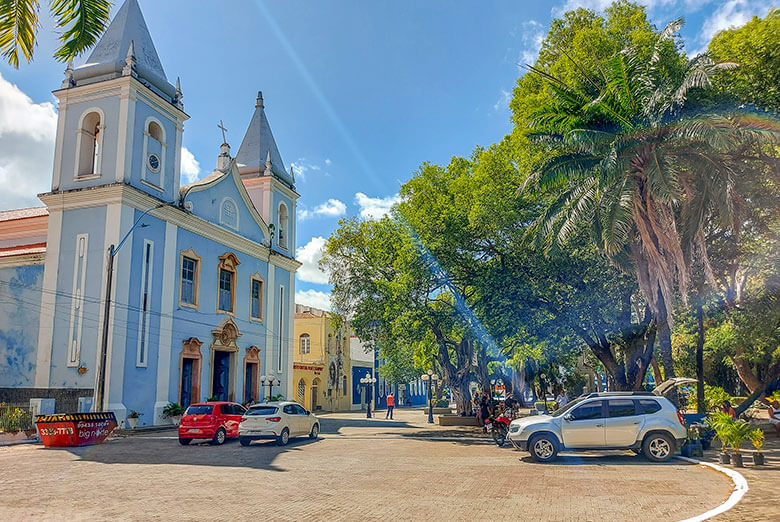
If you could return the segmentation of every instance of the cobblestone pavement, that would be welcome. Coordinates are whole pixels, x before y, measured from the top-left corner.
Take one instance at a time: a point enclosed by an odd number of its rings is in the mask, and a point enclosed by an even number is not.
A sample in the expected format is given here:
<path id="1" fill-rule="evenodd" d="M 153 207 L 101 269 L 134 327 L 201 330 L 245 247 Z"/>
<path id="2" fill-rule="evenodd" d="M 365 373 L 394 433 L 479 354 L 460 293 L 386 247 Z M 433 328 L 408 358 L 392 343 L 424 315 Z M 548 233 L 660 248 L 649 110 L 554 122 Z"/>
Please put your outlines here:
<path id="1" fill-rule="evenodd" d="M 0 448 L 2 479 L 1 520 L 213 520 L 505 520 L 677 520 L 700 514 L 720 504 L 730 494 L 732 482 L 718 472 L 677 461 L 657 466 L 626 452 L 566 455 L 557 464 L 537 465 L 524 453 L 465 437 L 436 440 L 423 437 L 438 429 L 425 424 L 422 412 L 399 412 L 396 421 L 361 419 L 359 413 L 322 416 L 323 437 L 316 441 L 300 439 L 283 448 L 265 442 L 243 447 L 233 440 L 220 447 L 203 444 L 180 447 L 172 430 L 116 439 L 99 446 L 67 449 L 47 449 L 35 444 Z"/>

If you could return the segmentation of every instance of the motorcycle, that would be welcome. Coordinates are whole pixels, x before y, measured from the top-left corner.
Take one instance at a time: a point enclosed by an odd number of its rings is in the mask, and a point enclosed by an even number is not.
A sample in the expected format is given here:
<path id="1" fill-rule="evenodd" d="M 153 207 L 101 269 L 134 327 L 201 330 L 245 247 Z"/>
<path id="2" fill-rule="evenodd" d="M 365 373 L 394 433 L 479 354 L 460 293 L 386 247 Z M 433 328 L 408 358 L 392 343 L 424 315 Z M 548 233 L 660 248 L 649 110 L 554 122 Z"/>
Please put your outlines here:
<path id="1" fill-rule="evenodd" d="M 485 421 L 485 428 L 491 435 L 495 443 L 500 447 L 505 443 L 508 433 L 511 419 L 504 414 L 500 414 L 496 417 L 491 417 Z"/>

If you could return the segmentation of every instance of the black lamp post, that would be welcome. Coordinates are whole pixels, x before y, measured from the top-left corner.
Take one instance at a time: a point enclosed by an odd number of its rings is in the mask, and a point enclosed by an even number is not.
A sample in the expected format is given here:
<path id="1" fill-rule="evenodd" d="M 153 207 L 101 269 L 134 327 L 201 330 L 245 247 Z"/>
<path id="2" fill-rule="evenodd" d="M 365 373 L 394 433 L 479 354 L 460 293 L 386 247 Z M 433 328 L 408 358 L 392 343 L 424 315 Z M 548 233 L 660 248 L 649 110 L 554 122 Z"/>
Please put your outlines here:
<path id="1" fill-rule="evenodd" d="M 428 400 L 429 404 L 428 419 L 428 423 L 434 424 L 433 413 L 433 404 L 432 389 L 433 383 L 437 381 L 440 378 L 429 369 L 427 373 L 422 375 L 421 378 L 422 380 L 427 382 L 428 386 Z"/>
<path id="2" fill-rule="evenodd" d="M 272 397 L 272 386 L 278 386 L 281 384 L 279 380 L 272 376 L 268 375 L 268 376 L 264 375 L 259 378 L 263 387 L 267 385 L 269 388 L 268 397 L 268 401 L 270 401 Z"/>
<path id="3" fill-rule="evenodd" d="M 360 383 L 364 386 L 366 390 L 366 418 L 372 418 L 371 408 L 372 394 L 373 385 L 377 382 L 376 378 L 371 376 L 371 374 L 367 372 L 365 377 L 360 379 Z"/>

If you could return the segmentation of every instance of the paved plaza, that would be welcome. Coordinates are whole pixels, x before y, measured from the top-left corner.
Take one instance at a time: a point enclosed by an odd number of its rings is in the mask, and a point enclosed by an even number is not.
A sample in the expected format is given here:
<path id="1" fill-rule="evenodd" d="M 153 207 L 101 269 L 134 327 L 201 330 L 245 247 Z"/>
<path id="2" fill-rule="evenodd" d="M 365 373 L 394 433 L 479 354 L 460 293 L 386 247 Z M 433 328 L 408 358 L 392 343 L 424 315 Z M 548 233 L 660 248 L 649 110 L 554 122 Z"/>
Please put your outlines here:
<path id="1" fill-rule="evenodd" d="M 4 471 L 1 520 L 250 520 L 505 520 L 678 520 L 700 514 L 721 504 L 732 491 L 731 480 L 710 469 L 677 461 L 656 466 L 628 453 L 566 455 L 556 464 L 541 465 L 531 462 L 527 454 L 475 439 L 474 430 L 429 428 L 421 411 L 400 412 L 395 421 L 362 419 L 359 413 L 322 416 L 323 434 L 319 440 L 300 439 L 283 448 L 264 442 L 243 447 L 233 440 L 220 447 L 203 444 L 180 447 L 172 430 L 113 439 L 103 445 L 69 449 L 47 449 L 35 444 L 0 448 L 0 469 Z"/>

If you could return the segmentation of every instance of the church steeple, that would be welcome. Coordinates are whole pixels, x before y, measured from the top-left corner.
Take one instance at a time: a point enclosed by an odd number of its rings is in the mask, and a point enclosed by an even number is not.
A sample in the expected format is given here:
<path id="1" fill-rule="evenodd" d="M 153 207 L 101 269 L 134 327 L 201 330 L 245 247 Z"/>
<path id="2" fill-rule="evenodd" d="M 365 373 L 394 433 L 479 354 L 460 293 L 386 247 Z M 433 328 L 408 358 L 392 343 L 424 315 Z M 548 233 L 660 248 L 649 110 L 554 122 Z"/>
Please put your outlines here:
<path id="1" fill-rule="evenodd" d="M 86 63 L 73 71 L 74 87 L 131 74 L 164 97 L 172 100 L 176 94 L 176 88 L 168 82 L 167 77 L 160 61 L 137 0 L 126 0 L 91 54 Z"/>
<path id="2" fill-rule="evenodd" d="M 295 182 L 290 174 L 286 170 L 271 130 L 264 108 L 264 101 L 262 92 L 258 92 L 255 106 L 255 110 L 236 157 L 240 172 L 244 177 L 261 176 L 268 176 L 272 175 L 292 188 Z"/>

